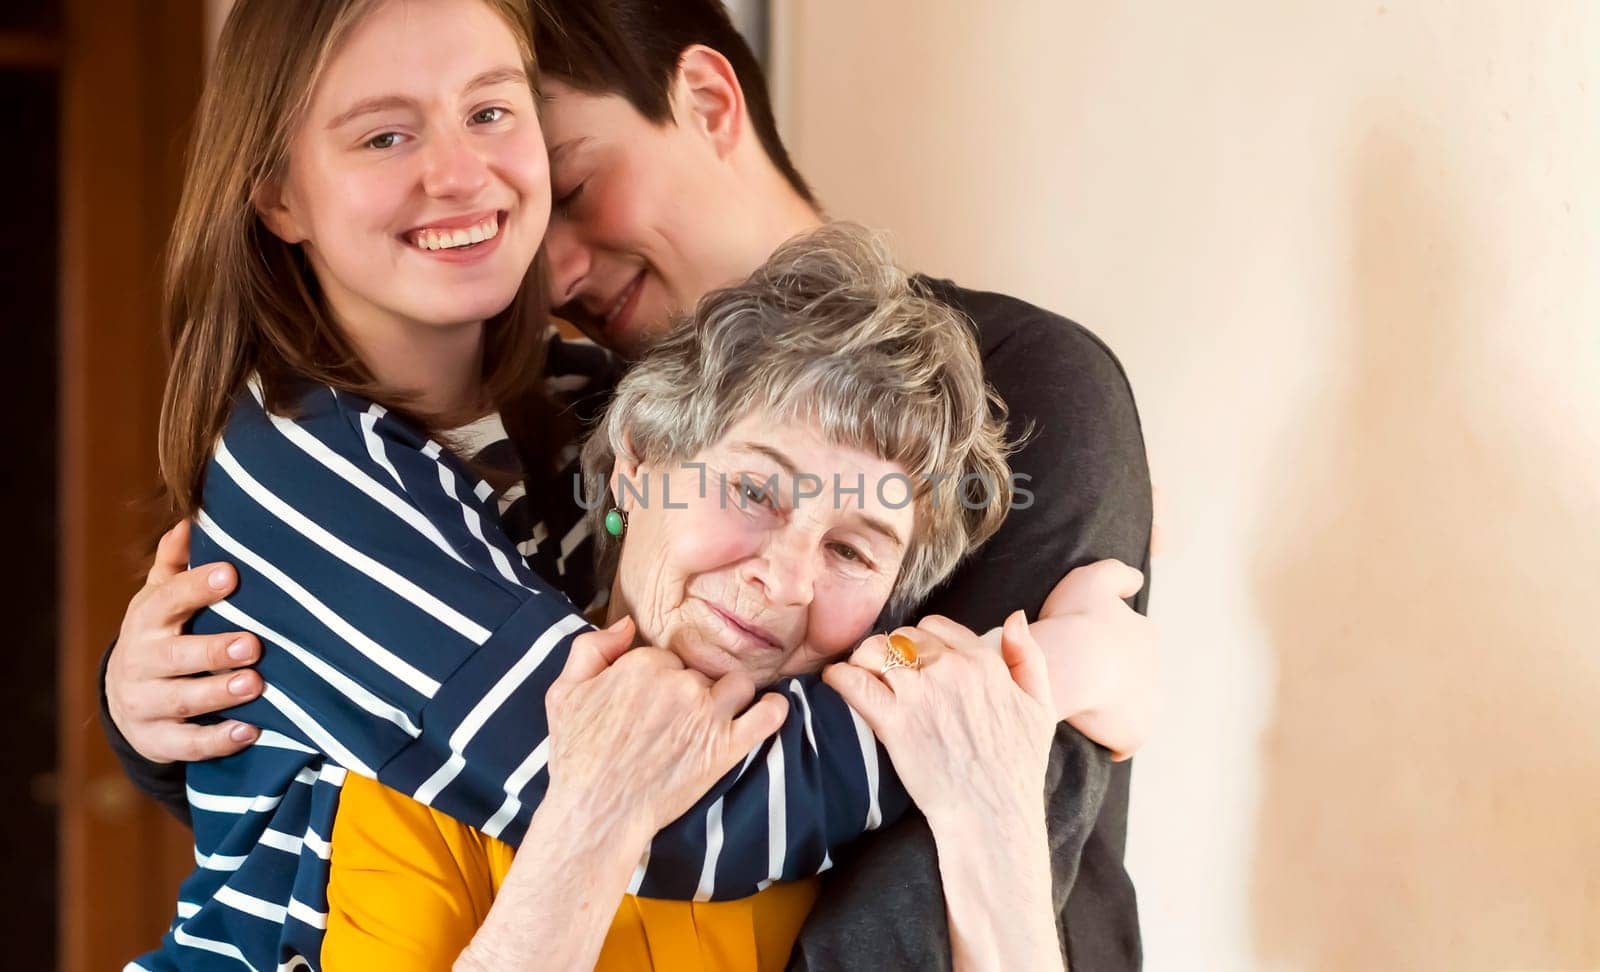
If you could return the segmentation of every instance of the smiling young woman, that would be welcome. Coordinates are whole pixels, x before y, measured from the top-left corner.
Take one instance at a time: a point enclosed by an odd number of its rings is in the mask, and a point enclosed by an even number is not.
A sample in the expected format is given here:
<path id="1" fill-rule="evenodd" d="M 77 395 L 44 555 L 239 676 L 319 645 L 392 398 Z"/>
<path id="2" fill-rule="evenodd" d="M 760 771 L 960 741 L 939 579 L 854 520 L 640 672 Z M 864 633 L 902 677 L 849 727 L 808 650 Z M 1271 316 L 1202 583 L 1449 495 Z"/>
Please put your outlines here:
<path id="1" fill-rule="evenodd" d="M 523 560 L 534 538 L 507 536 L 501 516 L 507 500 L 447 444 L 510 437 L 525 469 L 550 460 L 561 427 L 542 398 L 546 332 L 536 255 L 550 210 L 547 165 L 532 86 L 531 28 L 520 0 L 237 0 L 226 24 L 201 112 L 169 255 L 167 332 L 173 361 L 162 414 L 161 465 L 174 510 L 191 519 L 193 560 L 234 563 L 237 590 L 194 618 L 175 650 L 204 658 L 248 634 L 260 643 L 261 697 L 220 714 L 260 728 L 248 749 L 188 766 L 184 781 L 198 864 L 183 886 L 163 948 L 138 960 L 142 968 L 189 967 L 221 956 L 266 968 L 320 961 L 334 820 L 347 777 L 370 777 L 515 846 L 550 787 L 546 695 L 587 624 L 557 586 Z M 808 878 L 829 862 L 829 851 L 904 809 L 907 803 L 839 696 L 813 679 L 811 712 L 790 711 L 782 691 L 750 706 L 750 681 L 714 684 L 697 674 L 672 698 L 707 731 L 651 738 L 688 793 L 707 795 L 692 812 L 648 813 L 630 803 L 625 822 L 652 821 L 651 857 L 638 879 L 661 898 L 741 898 L 766 881 Z M 796 754 L 777 777 L 727 773 L 778 727 L 796 737 L 804 727 L 826 743 Z M 739 806 L 793 803 L 784 821 L 791 841 L 774 853 L 765 811 L 721 820 L 722 797 Z M 665 652 L 639 652 L 625 668 L 646 687 L 674 678 Z"/>
<path id="2" fill-rule="evenodd" d="M 284 410 L 304 379 L 361 395 L 432 427 L 450 427 L 495 407 L 514 419 L 539 410 L 545 316 L 534 260 L 549 212 L 548 176 L 530 84 L 532 60 L 523 5 L 513 0 L 470 0 L 451 19 L 433 6 L 357 0 L 344 4 L 240 4 L 216 57 L 221 69 L 207 91 L 169 251 L 167 337 L 174 357 L 163 405 L 160 460 L 175 511 L 187 515 L 197 509 L 202 472 L 246 376 L 257 374 L 268 410 Z M 384 18 L 404 20 L 415 44 L 425 47 L 424 22 L 438 29 L 430 59 L 400 66 L 378 30 Z M 477 244 L 445 247 L 443 233 L 493 221 L 495 231 Z M 548 451 L 530 437 L 543 422 L 514 423 L 510 431 L 530 458 Z M 237 83 L 218 83 L 236 62 Z"/>

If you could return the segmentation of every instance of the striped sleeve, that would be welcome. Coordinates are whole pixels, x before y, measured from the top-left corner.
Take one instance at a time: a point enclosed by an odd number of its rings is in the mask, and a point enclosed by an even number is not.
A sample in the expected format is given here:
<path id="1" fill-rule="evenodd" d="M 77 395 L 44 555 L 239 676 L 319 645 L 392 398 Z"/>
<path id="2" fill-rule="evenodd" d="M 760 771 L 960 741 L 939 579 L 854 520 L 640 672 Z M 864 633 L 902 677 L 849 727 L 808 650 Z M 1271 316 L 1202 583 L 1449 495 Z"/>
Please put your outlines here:
<path id="1" fill-rule="evenodd" d="M 227 713 L 321 754 L 515 846 L 548 784 L 544 694 L 564 664 L 572 637 L 589 627 L 562 594 L 531 571 L 500 528 L 492 493 L 463 463 L 378 406 L 322 388 L 311 391 L 291 419 L 266 413 L 255 387 L 242 397 L 208 472 L 192 553 L 195 562 L 231 560 L 241 575 L 236 594 L 196 619 L 195 631 L 252 630 L 264 643 L 260 670 L 268 687 L 261 698 Z M 788 723 L 681 819 L 656 837 L 637 881 L 656 897 L 723 899 L 749 895 L 770 880 L 806 877 L 828 865 L 830 850 L 902 812 L 906 802 L 881 747 L 839 697 L 813 677 L 783 684 L 792 701 Z"/>
<path id="2" fill-rule="evenodd" d="M 748 897 L 772 883 L 814 875 L 833 866 L 832 851 L 859 836 L 898 819 L 911 805 L 889 762 L 887 752 L 858 714 L 814 674 L 786 679 L 772 689 L 788 696 L 789 712 L 785 723 L 670 827 L 658 834 L 633 878 L 629 891 L 646 897 L 700 901 Z M 697 868 L 681 867 L 680 845 L 698 835 L 704 852 Z"/>

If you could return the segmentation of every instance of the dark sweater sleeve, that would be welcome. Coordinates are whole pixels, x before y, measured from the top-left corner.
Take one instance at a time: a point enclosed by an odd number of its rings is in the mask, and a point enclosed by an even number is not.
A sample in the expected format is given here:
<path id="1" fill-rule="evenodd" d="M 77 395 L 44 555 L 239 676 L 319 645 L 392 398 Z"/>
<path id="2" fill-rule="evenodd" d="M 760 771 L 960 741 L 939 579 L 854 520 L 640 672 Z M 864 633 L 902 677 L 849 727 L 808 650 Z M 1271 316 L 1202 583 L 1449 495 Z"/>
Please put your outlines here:
<path id="1" fill-rule="evenodd" d="M 1004 296 L 964 293 L 952 301 L 978 322 L 987 376 L 1008 406 L 1012 435 L 1033 427 L 1023 446 L 1012 458 L 1013 471 L 1030 477 L 1019 482 L 1018 504 L 994 538 L 915 614 L 944 614 L 982 633 L 1019 607 L 1034 616 L 1055 583 L 1072 568 L 1110 557 L 1147 569 L 1152 500 L 1143 437 L 1131 391 L 1120 365 L 1099 339 L 1077 325 Z M 1121 863 L 1126 828 L 1128 763 L 1113 765 L 1106 751 L 1063 723 L 1057 730 L 1045 785 L 1055 908 L 1063 951 L 1075 969 L 1132 969 L 1140 965 L 1138 924 L 1132 886 Z M 863 840 L 827 879 L 823 892 L 795 947 L 791 968 L 889 968 L 949 969 L 951 963 L 948 927 L 933 838 L 924 817 L 911 813 L 897 825 Z M 1134 604 L 1142 613 L 1149 585 Z"/>
<path id="2" fill-rule="evenodd" d="M 155 800 L 187 827 L 192 826 L 185 792 L 186 764 L 179 762 L 160 764 L 145 759 L 131 745 L 117 727 L 110 714 L 106 689 L 106 673 L 110 655 L 117 643 L 113 639 L 103 655 L 99 670 L 100 719 L 108 744 L 118 759 L 126 775 L 141 792 Z"/>

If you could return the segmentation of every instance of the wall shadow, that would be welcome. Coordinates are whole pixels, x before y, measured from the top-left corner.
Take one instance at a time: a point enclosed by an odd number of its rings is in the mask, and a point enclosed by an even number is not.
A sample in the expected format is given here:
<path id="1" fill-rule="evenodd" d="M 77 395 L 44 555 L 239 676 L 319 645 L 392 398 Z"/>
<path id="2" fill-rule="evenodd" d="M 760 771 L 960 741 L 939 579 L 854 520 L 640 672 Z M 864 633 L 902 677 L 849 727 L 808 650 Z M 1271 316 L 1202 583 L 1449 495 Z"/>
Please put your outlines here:
<path id="1" fill-rule="evenodd" d="M 1351 169 L 1347 211 L 1351 226 L 1343 372 L 1295 427 L 1295 441 L 1277 456 L 1252 580 L 1278 669 L 1275 710 L 1264 738 L 1252 907 L 1256 953 L 1266 966 L 1312 969 L 1571 969 L 1600 967 L 1600 639 L 1591 611 L 1600 603 L 1600 519 L 1569 489 L 1551 488 L 1582 467 L 1556 434 L 1504 420 L 1533 389 L 1498 385 L 1489 335 L 1519 324 L 1495 318 L 1504 267 L 1529 262 L 1468 217 L 1467 186 L 1452 183 L 1450 152 L 1406 120 L 1369 129 Z"/>

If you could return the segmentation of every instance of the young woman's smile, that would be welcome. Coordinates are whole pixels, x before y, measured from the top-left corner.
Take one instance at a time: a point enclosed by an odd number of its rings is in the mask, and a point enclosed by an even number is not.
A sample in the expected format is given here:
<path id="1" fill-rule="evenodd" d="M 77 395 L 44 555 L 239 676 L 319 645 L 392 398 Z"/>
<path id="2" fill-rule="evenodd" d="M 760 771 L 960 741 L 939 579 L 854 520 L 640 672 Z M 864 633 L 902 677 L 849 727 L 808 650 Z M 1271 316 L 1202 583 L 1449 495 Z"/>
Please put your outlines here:
<path id="1" fill-rule="evenodd" d="M 504 209 L 481 214 L 472 214 L 438 220 L 404 233 L 406 241 L 432 258 L 445 262 L 463 264 L 481 261 L 494 251 L 501 238 L 500 231 L 508 214 Z"/>
<path id="2" fill-rule="evenodd" d="M 436 328 L 478 323 L 506 309 L 524 280 L 548 222 L 550 202 L 547 160 L 531 87 L 515 40 L 498 16 L 478 0 L 397 1 L 378 8 L 353 33 L 319 80 L 291 153 L 286 177 L 263 214 L 279 237 L 303 245 L 334 315 L 365 347 L 416 324 Z"/>

